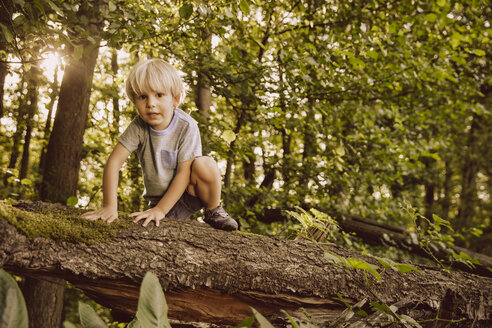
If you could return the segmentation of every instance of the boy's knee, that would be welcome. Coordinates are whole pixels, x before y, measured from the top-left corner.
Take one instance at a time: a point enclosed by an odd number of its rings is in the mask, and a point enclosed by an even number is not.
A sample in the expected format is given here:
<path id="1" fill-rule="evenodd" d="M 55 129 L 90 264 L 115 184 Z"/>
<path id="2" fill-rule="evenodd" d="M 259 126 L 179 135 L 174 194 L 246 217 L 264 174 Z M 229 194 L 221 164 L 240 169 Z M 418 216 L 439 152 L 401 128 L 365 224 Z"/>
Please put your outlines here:
<path id="1" fill-rule="evenodd" d="M 215 161 L 212 157 L 206 156 L 195 158 L 192 167 L 192 172 L 201 178 L 207 180 L 212 179 L 216 179 L 218 175 L 220 175 L 217 165 Z"/>

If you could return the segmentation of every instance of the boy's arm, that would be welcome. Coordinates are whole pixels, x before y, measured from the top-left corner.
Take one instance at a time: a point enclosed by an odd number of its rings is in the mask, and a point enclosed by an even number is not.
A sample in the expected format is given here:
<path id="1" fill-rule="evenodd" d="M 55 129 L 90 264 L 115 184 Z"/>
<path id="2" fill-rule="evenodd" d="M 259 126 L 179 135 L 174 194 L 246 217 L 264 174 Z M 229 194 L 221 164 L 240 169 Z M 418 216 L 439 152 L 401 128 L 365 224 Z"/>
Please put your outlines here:
<path id="1" fill-rule="evenodd" d="M 93 220 L 101 219 L 110 223 L 118 218 L 117 205 L 117 190 L 119 178 L 119 171 L 130 154 L 130 153 L 122 144 L 118 142 L 108 159 L 104 169 L 103 178 L 103 207 L 99 210 L 88 212 L 82 215 L 83 218 Z"/>
<path id="2" fill-rule="evenodd" d="M 136 212 L 131 214 L 131 216 L 135 217 L 134 223 L 143 219 L 145 219 L 143 226 L 147 226 L 148 222 L 155 221 L 157 227 L 159 223 L 178 201 L 190 183 L 190 180 L 192 159 L 178 164 L 177 173 L 168 189 L 162 198 L 156 206 L 148 210 L 141 212 Z"/>

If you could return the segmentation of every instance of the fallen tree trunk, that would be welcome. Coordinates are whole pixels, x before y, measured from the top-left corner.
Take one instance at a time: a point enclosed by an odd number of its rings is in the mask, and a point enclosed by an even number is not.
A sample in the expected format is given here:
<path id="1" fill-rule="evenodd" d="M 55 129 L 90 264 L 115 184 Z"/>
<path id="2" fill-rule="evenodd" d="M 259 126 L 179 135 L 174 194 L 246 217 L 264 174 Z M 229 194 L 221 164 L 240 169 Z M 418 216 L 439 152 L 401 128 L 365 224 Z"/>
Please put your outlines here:
<path id="1" fill-rule="evenodd" d="M 159 227 L 134 225 L 119 231 L 105 241 L 88 240 L 90 244 L 51 240 L 41 237 L 31 240 L 10 223 L 25 222 L 28 217 L 49 215 L 50 210 L 41 210 L 39 202 L 35 207 L 39 214 L 28 213 L 24 210 L 4 207 L 0 212 L 0 266 L 14 273 L 37 278 L 52 277 L 65 279 L 102 305 L 132 315 L 136 309 L 140 281 L 147 271 L 155 272 L 164 288 L 171 318 L 187 322 L 209 322 L 222 325 L 234 325 L 251 315 L 250 305 L 281 326 L 284 318 L 279 310 L 285 310 L 293 316 L 302 317 L 300 307 L 305 309 L 313 322 L 332 322 L 340 318 L 346 309 L 337 294 L 350 304 L 376 301 L 395 306 L 398 314 L 408 315 L 417 320 L 431 320 L 432 327 L 467 327 L 473 323 L 478 328 L 492 325 L 492 279 L 466 273 L 442 271 L 432 267 L 416 266 L 420 272 L 401 273 L 393 269 L 380 270 L 381 278 L 380 282 L 363 270 L 350 269 L 333 263 L 325 254 L 329 252 L 343 258 L 357 258 L 381 267 L 376 259 L 324 244 L 314 244 L 310 242 L 272 239 L 264 236 L 220 231 L 198 222 L 167 220 Z M 75 225 L 89 225 L 96 229 L 104 224 L 74 219 L 78 212 L 67 219 Z"/>
<path id="2" fill-rule="evenodd" d="M 343 231 L 354 234 L 365 242 L 372 245 L 389 245 L 404 249 L 414 254 L 435 260 L 436 259 L 447 265 L 451 266 L 456 269 L 488 277 L 492 277 L 492 258 L 484 254 L 475 252 L 461 247 L 432 242 L 426 247 L 422 246 L 417 234 L 411 232 L 403 228 L 352 215 L 334 215 L 334 217 Z M 280 209 L 267 209 L 262 217 L 257 218 L 262 222 L 269 223 L 279 221 L 286 221 L 289 219 Z M 452 250 L 457 254 L 463 253 L 479 261 L 479 263 L 465 263 L 462 261 L 452 261 L 453 257 L 449 255 Z"/>

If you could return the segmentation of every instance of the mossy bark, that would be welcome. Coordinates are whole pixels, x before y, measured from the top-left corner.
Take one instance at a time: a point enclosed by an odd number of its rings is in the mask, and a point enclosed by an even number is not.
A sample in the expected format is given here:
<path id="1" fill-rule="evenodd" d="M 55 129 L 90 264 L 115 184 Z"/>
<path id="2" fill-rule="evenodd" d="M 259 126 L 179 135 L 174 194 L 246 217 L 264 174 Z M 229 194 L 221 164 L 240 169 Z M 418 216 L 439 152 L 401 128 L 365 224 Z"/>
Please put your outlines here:
<path id="1" fill-rule="evenodd" d="M 336 294 L 341 296 L 349 303 L 377 301 L 396 306 L 398 314 L 406 314 L 418 320 L 440 319 L 459 320 L 455 322 L 431 321 L 433 327 L 448 325 L 452 327 L 468 326 L 475 322 L 475 327 L 492 325 L 492 279 L 465 273 L 445 272 L 432 267 L 415 266 L 421 273 L 412 272 L 404 274 L 392 269 L 380 270 L 381 278 L 380 282 L 363 270 L 350 269 L 334 264 L 325 254 L 329 251 L 341 257 L 357 258 L 381 267 L 376 259 L 328 245 L 318 245 L 305 241 L 280 240 L 251 234 L 224 232 L 195 221 L 165 220 L 160 227 L 132 225 L 119 231 L 105 241 L 95 241 L 91 244 L 46 239 L 41 236 L 32 241 L 5 220 L 0 220 L 0 266 L 18 274 L 37 277 L 51 276 L 66 279 L 100 304 L 124 313 L 133 314 L 136 308 L 140 282 L 147 271 L 151 271 L 159 277 L 168 302 L 170 318 L 194 322 L 210 322 L 222 325 L 235 325 L 251 315 L 250 305 L 281 326 L 282 309 L 294 316 L 305 318 L 299 308 L 303 307 L 315 322 L 335 321 L 347 309 Z M 35 214 L 26 212 L 30 207 L 24 202 L 23 210 L 15 216 Z M 35 211 L 46 213 L 37 203 Z M 453 295 L 453 302 L 449 303 L 449 295 Z M 453 311 L 444 311 L 452 305 Z"/>

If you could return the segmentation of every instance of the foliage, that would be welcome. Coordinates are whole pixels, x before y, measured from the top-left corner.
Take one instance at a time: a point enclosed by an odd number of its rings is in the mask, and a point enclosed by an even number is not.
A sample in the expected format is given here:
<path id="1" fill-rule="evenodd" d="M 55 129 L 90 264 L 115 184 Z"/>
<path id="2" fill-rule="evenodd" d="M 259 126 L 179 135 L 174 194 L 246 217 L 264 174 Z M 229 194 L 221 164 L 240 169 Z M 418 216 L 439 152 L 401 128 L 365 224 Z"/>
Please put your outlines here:
<path id="1" fill-rule="evenodd" d="M 28 326 L 26 305 L 21 292 L 15 280 L 6 272 L 2 269 L 0 269 L 0 326 L 7 328 L 27 328 Z"/>
<path id="2" fill-rule="evenodd" d="M 105 323 L 104 322 L 90 306 L 84 303 L 80 302 L 79 305 L 79 313 L 81 321 L 82 328 L 105 328 L 107 327 Z"/>
<path id="3" fill-rule="evenodd" d="M 136 318 L 132 326 L 136 327 L 140 326 L 144 328 L 149 328 L 153 327 L 166 328 L 171 327 L 167 318 L 168 308 L 161 286 L 157 277 L 148 271 L 144 278 L 141 286 Z"/>
<path id="4" fill-rule="evenodd" d="M 310 209 L 309 212 L 299 207 L 296 207 L 299 212 L 290 211 L 286 210 L 285 212 L 290 216 L 296 219 L 300 224 L 300 226 L 293 225 L 289 228 L 296 231 L 297 236 L 308 239 L 313 239 L 317 241 L 336 241 L 337 237 L 340 233 L 340 229 L 337 222 L 327 214 L 319 211 L 313 208 Z"/>
<path id="5" fill-rule="evenodd" d="M 455 246 L 455 241 L 461 239 L 465 239 L 462 233 L 455 233 L 449 221 L 445 220 L 434 214 L 432 216 L 432 220 L 430 220 L 418 212 L 416 209 L 412 208 L 407 203 L 407 210 L 409 214 L 415 222 L 416 229 L 418 234 L 418 241 L 420 245 L 434 260 L 436 264 L 445 267 L 443 263 L 433 255 L 437 251 L 433 245 L 438 245 L 447 252 L 449 263 L 458 262 L 462 263 L 471 268 L 473 268 L 481 263 L 476 259 L 463 252 L 456 253 L 451 246 Z M 481 229 L 477 228 L 473 228 L 474 233 L 481 234 Z"/>

